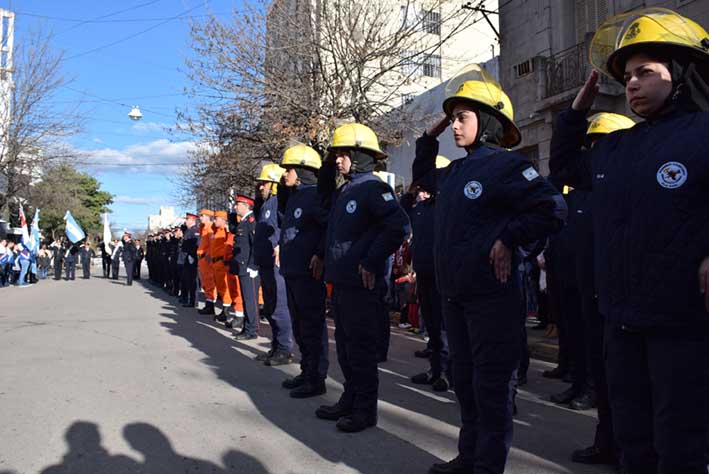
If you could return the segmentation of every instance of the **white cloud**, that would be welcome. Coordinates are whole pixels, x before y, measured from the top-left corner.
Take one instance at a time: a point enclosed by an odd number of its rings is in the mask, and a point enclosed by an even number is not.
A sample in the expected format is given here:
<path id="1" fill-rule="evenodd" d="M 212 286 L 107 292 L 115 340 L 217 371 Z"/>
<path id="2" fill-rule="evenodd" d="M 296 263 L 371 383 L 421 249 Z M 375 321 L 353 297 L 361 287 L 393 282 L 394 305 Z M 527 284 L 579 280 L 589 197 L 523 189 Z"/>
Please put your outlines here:
<path id="1" fill-rule="evenodd" d="M 93 138 L 93 140 L 91 140 L 95 143 L 101 144 L 105 143 L 99 138 Z"/>
<path id="2" fill-rule="evenodd" d="M 148 205 L 161 204 L 165 202 L 165 198 L 161 197 L 138 197 L 130 196 L 121 195 L 114 197 L 113 201 L 117 204 L 138 205 Z"/>
<path id="3" fill-rule="evenodd" d="M 130 145 L 122 149 L 104 148 L 93 150 L 77 150 L 80 163 L 94 171 L 157 173 L 174 174 L 184 165 L 188 163 L 188 154 L 198 148 L 197 144 L 189 141 L 171 142 L 166 139 L 159 139 L 147 143 Z"/>
<path id="4" fill-rule="evenodd" d="M 137 131 L 164 132 L 169 126 L 168 124 L 155 122 L 147 122 L 139 121 L 133 124 L 132 129 Z"/>

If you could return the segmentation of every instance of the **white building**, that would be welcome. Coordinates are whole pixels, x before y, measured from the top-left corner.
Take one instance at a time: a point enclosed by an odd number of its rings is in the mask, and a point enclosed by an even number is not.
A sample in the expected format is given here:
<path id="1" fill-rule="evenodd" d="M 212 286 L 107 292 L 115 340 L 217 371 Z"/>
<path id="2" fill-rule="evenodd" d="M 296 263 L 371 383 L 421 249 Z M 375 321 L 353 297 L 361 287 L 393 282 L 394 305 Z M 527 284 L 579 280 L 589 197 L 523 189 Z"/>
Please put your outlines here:
<path id="1" fill-rule="evenodd" d="M 169 227 L 180 225 L 182 221 L 175 213 L 174 207 L 168 206 L 161 206 L 157 215 L 152 215 L 148 216 L 148 223 L 147 232 L 150 233 Z"/>
<path id="2" fill-rule="evenodd" d="M 411 183 L 412 164 L 415 156 L 415 142 L 434 121 L 443 115 L 442 104 L 446 96 L 446 89 L 448 85 L 447 81 L 415 97 L 411 103 L 407 105 L 411 112 L 421 119 L 419 123 L 406 131 L 400 143 L 396 146 L 389 145 L 386 150 L 389 156 L 387 167 L 387 171 L 396 174 L 396 184 L 406 187 Z M 455 145 L 450 127 L 439 137 L 439 154 L 451 160 L 465 156 L 465 152 Z M 480 65 L 499 82 L 499 61 L 497 57 L 485 63 Z"/>

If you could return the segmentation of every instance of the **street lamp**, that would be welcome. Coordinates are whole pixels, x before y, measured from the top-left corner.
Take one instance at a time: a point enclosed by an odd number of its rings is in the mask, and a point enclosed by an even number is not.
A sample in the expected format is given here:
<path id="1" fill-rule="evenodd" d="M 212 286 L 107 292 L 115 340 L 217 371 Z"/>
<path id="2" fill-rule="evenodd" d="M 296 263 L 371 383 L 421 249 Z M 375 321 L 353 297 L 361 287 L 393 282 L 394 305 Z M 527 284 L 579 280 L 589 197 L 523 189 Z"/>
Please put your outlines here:
<path id="1" fill-rule="evenodd" d="M 132 110 L 129 112 L 128 116 L 131 120 L 135 121 L 139 121 L 142 117 L 142 114 L 138 106 L 133 106 Z"/>

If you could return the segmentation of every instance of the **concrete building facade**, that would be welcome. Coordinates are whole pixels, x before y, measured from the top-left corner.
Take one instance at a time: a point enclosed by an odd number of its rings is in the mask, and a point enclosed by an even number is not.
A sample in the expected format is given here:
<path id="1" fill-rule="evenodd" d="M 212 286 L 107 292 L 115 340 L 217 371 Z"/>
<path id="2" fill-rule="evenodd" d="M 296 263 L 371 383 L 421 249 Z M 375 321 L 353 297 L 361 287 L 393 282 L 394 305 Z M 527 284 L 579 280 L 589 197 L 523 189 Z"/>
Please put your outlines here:
<path id="1" fill-rule="evenodd" d="M 412 101 L 416 96 L 441 84 L 472 62 L 482 62 L 494 57 L 497 51 L 497 39 L 493 30 L 480 14 L 472 14 L 461 6 L 465 3 L 457 0 L 382 0 L 375 2 L 364 0 L 352 0 L 346 8 L 353 12 L 361 8 L 367 16 L 366 10 L 375 10 L 385 20 L 382 24 L 383 36 L 394 39 L 410 25 L 417 30 L 415 34 L 404 32 L 408 39 L 392 47 L 398 57 L 376 58 L 366 68 L 365 74 L 372 78 L 382 67 L 388 71 L 393 64 L 397 65 L 387 73 L 376 79 L 376 85 L 370 93 L 374 101 L 388 104 L 390 108 L 397 108 Z M 269 9 L 266 41 L 270 51 L 276 51 L 280 54 L 270 54 L 268 60 L 274 64 L 276 70 L 288 70 L 297 74 L 300 61 L 310 60 L 297 57 L 300 51 L 295 45 L 304 43 L 303 35 L 325 41 L 326 34 L 317 13 L 324 8 L 338 8 L 338 0 L 272 0 Z M 497 8 L 498 0 L 490 0 L 485 3 L 486 7 L 493 10 Z M 324 68 L 328 67 L 327 46 L 322 49 Z M 283 68 L 284 63 L 289 64 L 290 68 Z M 490 18 L 496 23 L 496 15 Z M 405 45 L 407 50 L 398 50 Z M 341 25 L 344 29 L 352 25 Z"/>
<path id="2" fill-rule="evenodd" d="M 549 148 L 554 120 L 559 112 L 569 107 L 591 70 L 588 53 L 590 41 L 597 27 L 608 17 L 642 7 L 662 7 L 672 9 L 696 21 L 705 27 L 709 27 L 709 0 L 508 0 L 500 3 L 499 22 L 501 39 L 500 62 L 500 80 L 515 107 L 515 119 L 522 132 L 523 140 L 517 149 L 537 162 L 542 175 L 548 173 Z M 598 111 L 610 111 L 628 115 L 636 119 L 626 105 L 623 87 L 603 77 L 601 84 L 601 93 L 593 108 Z"/>
<path id="3" fill-rule="evenodd" d="M 160 206 L 158 215 L 152 215 L 148 216 L 148 221 L 147 232 L 150 233 L 172 226 L 181 224 L 180 220 L 176 214 L 174 207 L 168 206 Z"/>

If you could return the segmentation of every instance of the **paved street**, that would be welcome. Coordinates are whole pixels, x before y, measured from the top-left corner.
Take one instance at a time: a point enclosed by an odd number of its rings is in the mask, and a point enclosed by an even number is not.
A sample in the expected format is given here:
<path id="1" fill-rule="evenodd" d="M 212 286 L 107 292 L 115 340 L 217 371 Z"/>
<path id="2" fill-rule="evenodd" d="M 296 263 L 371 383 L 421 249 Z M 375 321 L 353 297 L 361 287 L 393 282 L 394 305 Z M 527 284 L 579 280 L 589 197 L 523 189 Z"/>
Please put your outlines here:
<path id="1" fill-rule="evenodd" d="M 441 395 L 411 384 L 407 377 L 426 368 L 426 361 L 414 358 L 412 353 L 424 343 L 395 329 L 389 361 L 381 366 L 379 425 L 361 434 L 349 435 L 337 432 L 333 423 L 315 419 L 313 412 L 322 402 L 335 402 L 341 392 L 342 376 L 338 369 L 331 340 L 331 376 L 326 397 L 298 401 L 290 399 L 279 383 L 287 376 L 297 373 L 297 365 L 270 369 L 251 359 L 266 347 L 266 338 L 240 344 L 209 320 L 198 318 L 195 311 L 174 306 L 171 298 L 144 281 L 131 286 L 98 277 L 87 281 L 43 281 L 27 289 L 7 288 L 0 290 L 0 474 L 56 473 L 90 474 L 125 473 L 235 473 L 255 474 L 426 473 L 430 464 L 456 456 L 458 412 L 453 392 Z M 541 379 L 541 371 L 551 365 L 533 360 L 529 384 L 521 394 L 508 473 L 607 473 L 613 470 L 570 464 L 570 451 L 586 446 L 592 439 L 595 420 L 593 413 L 575 413 L 542 400 L 566 385 Z"/>

